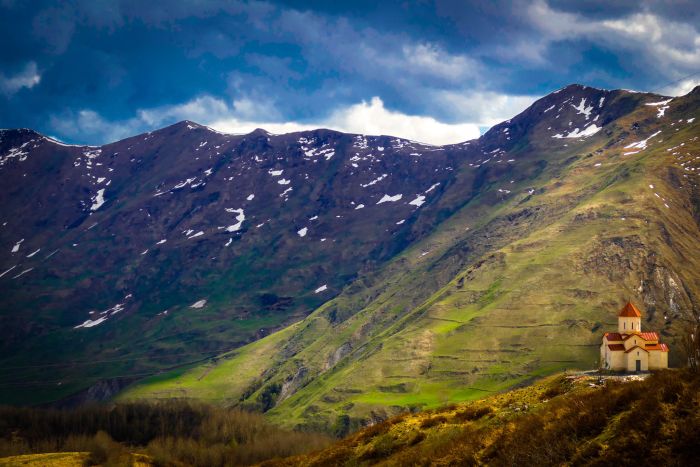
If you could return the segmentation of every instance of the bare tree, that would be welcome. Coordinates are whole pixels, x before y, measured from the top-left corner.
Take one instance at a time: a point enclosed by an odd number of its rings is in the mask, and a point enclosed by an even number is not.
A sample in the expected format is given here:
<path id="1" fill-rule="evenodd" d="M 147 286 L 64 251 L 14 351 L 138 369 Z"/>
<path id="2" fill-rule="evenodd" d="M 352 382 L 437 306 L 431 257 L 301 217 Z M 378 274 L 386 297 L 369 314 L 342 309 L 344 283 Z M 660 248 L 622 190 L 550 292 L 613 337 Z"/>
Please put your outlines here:
<path id="1" fill-rule="evenodd" d="M 694 372 L 700 372 L 700 313 L 694 309 L 690 318 L 686 322 L 685 330 L 681 339 L 681 344 L 686 355 L 688 367 Z"/>

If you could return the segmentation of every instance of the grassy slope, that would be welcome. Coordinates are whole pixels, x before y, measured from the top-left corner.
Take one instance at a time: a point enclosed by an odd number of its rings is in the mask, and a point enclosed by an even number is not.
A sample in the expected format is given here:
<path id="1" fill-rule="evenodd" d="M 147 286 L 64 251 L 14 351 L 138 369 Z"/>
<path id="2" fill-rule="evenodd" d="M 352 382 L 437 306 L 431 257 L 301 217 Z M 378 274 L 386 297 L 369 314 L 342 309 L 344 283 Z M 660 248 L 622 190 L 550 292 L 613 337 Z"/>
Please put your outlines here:
<path id="1" fill-rule="evenodd" d="M 320 452 L 288 459 L 269 462 L 264 465 L 609 465 L 613 462 L 623 465 L 639 465 L 639 459 L 645 465 L 690 465 L 695 463 L 700 424 L 700 378 L 676 371 L 668 371 L 653 375 L 648 380 L 622 383 L 609 381 L 600 387 L 594 377 L 558 375 L 542 379 L 531 386 L 492 396 L 478 401 L 415 414 L 405 414 L 367 428 Z"/>
<path id="2" fill-rule="evenodd" d="M 536 376 L 568 368 L 592 368 L 596 363 L 601 331 L 615 326 L 615 312 L 628 296 L 649 312 L 644 327 L 660 330 L 671 343 L 681 311 L 674 311 L 673 302 L 686 311 L 700 291 L 700 256 L 693 243 L 700 233 L 692 215 L 695 175 L 685 178 L 674 151 L 666 150 L 683 142 L 690 155 L 699 153 L 698 124 L 672 124 L 670 119 L 657 120 L 655 108 L 642 107 L 590 139 L 554 147 L 547 139 L 542 147 L 532 144 L 517 156 L 532 163 L 546 154 L 547 168 L 534 178 L 524 178 L 509 186 L 514 194 L 501 200 L 495 184 L 443 223 L 436 233 L 398 257 L 379 274 L 361 279 L 299 324 L 237 351 L 232 358 L 223 358 L 178 374 L 169 374 L 133 386 L 122 398 L 183 396 L 218 400 L 226 404 L 238 400 L 267 409 L 269 399 L 277 405 L 267 414 L 280 424 L 311 426 L 343 434 L 369 420 L 379 420 L 410 407 L 429 408 L 449 402 L 479 398 Z M 663 133 L 638 154 L 625 156 L 623 146 L 648 136 L 660 128 Z M 697 116 L 697 101 L 688 108 L 668 111 L 674 118 Z M 464 187 L 472 181 L 469 169 L 463 168 Z M 642 125 L 636 136 L 628 131 L 635 121 Z M 462 188 L 458 181 L 452 189 L 456 196 Z M 531 197 L 525 189 L 537 189 Z"/>
<path id="3" fill-rule="evenodd" d="M 89 456 L 89 453 L 77 452 L 65 452 L 63 453 L 56 453 L 34 454 L 15 456 L 0 458 L 0 466 L 25 466 L 48 467 L 67 467 L 84 466 Z"/>

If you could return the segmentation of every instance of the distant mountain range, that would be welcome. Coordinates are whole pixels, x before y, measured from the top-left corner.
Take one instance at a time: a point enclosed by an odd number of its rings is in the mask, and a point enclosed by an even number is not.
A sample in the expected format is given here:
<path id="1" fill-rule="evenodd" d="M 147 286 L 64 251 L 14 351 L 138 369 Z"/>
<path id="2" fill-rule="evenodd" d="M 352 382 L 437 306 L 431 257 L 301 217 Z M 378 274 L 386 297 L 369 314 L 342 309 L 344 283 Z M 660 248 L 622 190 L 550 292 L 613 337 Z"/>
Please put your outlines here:
<path id="1" fill-rule="evenodd" d="M 67 146 L 30 130 L 0 131 L 0 356 L 0 401 L 27 404 L 109 398 L 134 381 L 120 398 L 184 396 L 259 408 L 281 423 L 344 432 L 402 410 L 473 398 L 564 367 L 593 367 L 602 329 L 612 323 L 621 301 L 633 297 L 644 309 L 649 328 L 659 329 L 671 346 L 671 364 L 683 360 L 674 343 L 683 319 L 698 313 L 700 302 L 700 195 L 699 88 L 679 98 L 570 85 L 539 100 L 521 114 L 492 128 L 481 138 L 456 145 L 432 146 L 389 136 L 352 135 L 323 129 L 275 136 L 260 129 L 246 135 L 225 135 L 189 121 L 100 147 Z"/>

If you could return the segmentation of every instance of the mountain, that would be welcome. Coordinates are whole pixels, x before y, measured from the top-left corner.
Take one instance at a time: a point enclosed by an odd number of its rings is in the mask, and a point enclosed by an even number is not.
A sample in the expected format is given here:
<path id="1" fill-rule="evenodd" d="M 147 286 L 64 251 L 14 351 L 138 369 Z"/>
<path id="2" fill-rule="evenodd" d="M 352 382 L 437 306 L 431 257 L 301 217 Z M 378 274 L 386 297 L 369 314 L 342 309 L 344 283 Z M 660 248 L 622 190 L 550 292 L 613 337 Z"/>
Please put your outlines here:
<path id="1" fill-rule="evenodd" d="M 573 84 L 539 100 L 521 114 L 497 126 L 464 148 L 464 155 L 451 180 L 443 186 L 439 198 L 423 208 L 422 216 L 446 204 L 457 208 L 449 215 L 436 217 L 433 230 L 413 242 L 377 270 L 364 273 L 303 320 L 251 344 L 208 361 L 136 383 L 121 394 L 122 399 L 190 397 L 265 410 L 270 419 L 282 425 L 329 431 L 342 435 L 406 410 L 417 410 L 480 397 L 564 368 L 595 368 L 602 332 L 615 327 L 617 310 L 630 298 L 645 312 L 643 328 L 658 331 L 671 346 L 671 366 L 684 363 L 680 340 L 686 322 L 698 314 L 700 286 L 700 252 L 696 246 L 700 224 L 698 115 L 700 87 L 686 96 L 672 99 L 651 94 L 600 90 Z"/>
<path id="2" fill-rule="evenodd" d="M 113 376 L 145 374 L 235 348 L 305 316 L 334 295 L 356 277 L 379 266 L 457 208 L 454 201 L 440 201 L 442 192 L 455 176 L 454 169 L 466 155 L 460 146 L 440 148 L 391 137 L 368 137 L 323 130 L 275 136 L 259 130 L 244 136 L 224 135 L 192 122 L 183 122 L 167 128 L 100 147 L 67 146 L 29 130 L 4 130 L 0 135 L 0 176 L 3 180 L 0 240 L 0 317 L 2 366 L 14 369 L 3 378 L 4 401 L 37 402 L 53 399 Z"/>
<path id="3" fill-rule="evenodd" d="M 697 304 L 699 200 L 697 186 L 698 89 L 681 99 L 573 85 L 542 98 L 518 116 L 491 129 L 478 140 L 438 147 L 387 136 L 350 135 L 327 130 L 275 135 L 259 130 L 247 135 L 225 135 L 188 121 L 101 147 L 67 146 L 29 130 L 3 130 L 0 134 L 0 176 L 3 180 L 0 267 L 1 401 L 20 404 L 50 402 L 83 391 L 81 398 L 109 398 L 134 379 L 152 376 L 125 391 L 122 398 L 188 396 L 260 408 L 282 424 L 346 431 L 409 407 L 425 407 L 478 396 L 566 366 L 592 367 L 602 327 L 609 326 L 622 296 L 643 302 L 649 326 L 660 330 L 673 345 L 681 317 Z"/>

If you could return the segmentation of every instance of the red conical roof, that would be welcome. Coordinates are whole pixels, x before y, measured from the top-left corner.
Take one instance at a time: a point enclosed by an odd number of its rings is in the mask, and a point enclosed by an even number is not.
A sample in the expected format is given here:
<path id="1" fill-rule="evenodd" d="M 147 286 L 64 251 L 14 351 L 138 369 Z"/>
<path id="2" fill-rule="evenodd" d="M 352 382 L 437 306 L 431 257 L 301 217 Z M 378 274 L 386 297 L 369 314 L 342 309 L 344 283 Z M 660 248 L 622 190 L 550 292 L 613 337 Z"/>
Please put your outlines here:
<path id="1" fill-rule="evenodd" d="M 623 307 L 618 316 L 621 317 L 641 317 L 641 312 L 637 309 L 635 305 L 628 301 L 626 305 Z"/>

